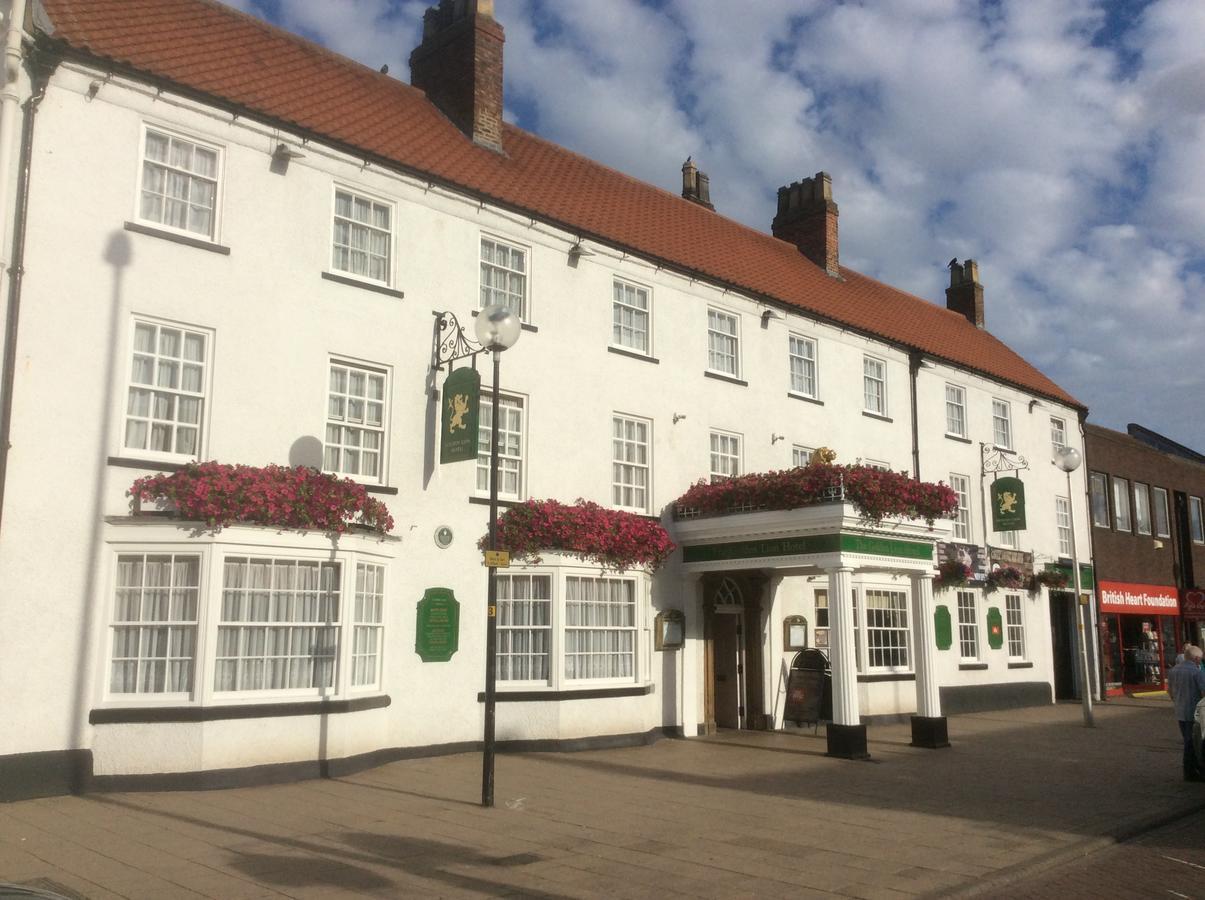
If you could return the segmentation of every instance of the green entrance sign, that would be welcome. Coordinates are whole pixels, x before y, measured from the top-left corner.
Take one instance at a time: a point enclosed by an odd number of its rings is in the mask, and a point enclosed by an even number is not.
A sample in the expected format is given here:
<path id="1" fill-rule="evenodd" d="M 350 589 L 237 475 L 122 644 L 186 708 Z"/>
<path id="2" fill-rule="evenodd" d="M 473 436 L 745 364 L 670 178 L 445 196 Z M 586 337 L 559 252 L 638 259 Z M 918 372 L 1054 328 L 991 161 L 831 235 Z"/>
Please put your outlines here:
<path id="1" fill-rule="evenodd" d="M 1024 483 L 1020 479 L 1012 476 L 998 479 L 991 484 L 991 497 L 993 530 L 1000 532 L 1026 530 Z"/>
<path id="2" fill-rule="evenodd" d="M 999 608 L 995 607 L 990 607 L 987 611 L 988 644 L 991 649 L 998 650 L 1003 646 L 1003 624 L 1001 614 Z"/>
<path id="3" fill-rule="evenodd" d="M 478 432 L 480 401 L 480 376 L 473 368 L 463 368 L 451 372 L 444 384 L 441 412 L 440 464 L 477 459 L 478 453 Z"/>
<path id="4" fill-rule="evenodd" d="M 435 587 L 426 590 L 417 607 L 416 641 L 415 650 L 424 662 L 448 662 L 458 649 L 459 623 L 459 603 L 450 589 Z"/>
<path id="5" fill-rule="evenodd" d="M 933 560 L 933 543 L 855 534 L 829 534 L 702 545 L 683 547 L 684 562 L 691 563 L 842 552 L 877 555 L 912 560 Z"/>
<path id="6" fill-rule="evenodd" d="M 934 617 L 936 648 L 943 651 L 950 649 L 952 645 L 952 623 L 949 608 L 945 605 L 939 605 L 935 608 Z"/>

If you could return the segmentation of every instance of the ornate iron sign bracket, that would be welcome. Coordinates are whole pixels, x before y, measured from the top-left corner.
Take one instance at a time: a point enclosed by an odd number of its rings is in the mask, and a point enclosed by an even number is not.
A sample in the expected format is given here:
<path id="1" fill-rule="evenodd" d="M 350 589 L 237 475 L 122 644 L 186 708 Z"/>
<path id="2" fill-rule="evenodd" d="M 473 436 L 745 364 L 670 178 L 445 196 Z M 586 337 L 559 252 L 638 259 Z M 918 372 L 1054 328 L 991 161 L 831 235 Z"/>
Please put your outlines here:
<path id="1" fill-rule="evenodd" d="M 439 312 L 433 311 L 436 320 L 433 332 L 433 344 L 431 370 L 440 372 L 445 365 L 460 359 L 471 357 L 475 358 L 477 354 L 484 352 L 484 348 L 466 337 L 464 328 L 459 323 L 454 313 L 447 311 Z"/>
<path id="2" fill-rule="evenodd" d="M 1028 461 L 1023 455 L 996 445 L 981 442 L 981 456 L 982 470 L 983 474 L 1005 471 L 1021 471 L 1029 468 Z"/>

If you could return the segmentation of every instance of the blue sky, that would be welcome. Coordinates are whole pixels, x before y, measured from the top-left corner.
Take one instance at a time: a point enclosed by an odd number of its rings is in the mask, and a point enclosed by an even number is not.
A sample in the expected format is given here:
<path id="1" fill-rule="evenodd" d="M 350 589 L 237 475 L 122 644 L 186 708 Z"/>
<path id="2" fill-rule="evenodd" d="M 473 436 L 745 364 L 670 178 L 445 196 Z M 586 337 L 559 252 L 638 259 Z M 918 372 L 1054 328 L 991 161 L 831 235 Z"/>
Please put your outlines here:
<path id="1" fill-rule="evenodd" d="M 1205 452 L 1205 3 L 1200 0 L 897 0 L 869 3 L 778 0 L 496 0 L 496 15 L 506 29 L 507 118 L 558 143 L 671 191 L 680 190 L 680 164 L 690 154 L 709 175 L 716 209 L 754 228 L 768 231 L 778 187 L 821 170 L 830 172 L 840 212 L 842 264 L 942 304 L 950 257 L 979 261 L 988 328 L 1091 408 L 1090 421 L 1119 430 L 1134 421 Z M 346 55 L 408 81 L 407 57 L 420 36 L 423 0 L 226 0 Z"/>

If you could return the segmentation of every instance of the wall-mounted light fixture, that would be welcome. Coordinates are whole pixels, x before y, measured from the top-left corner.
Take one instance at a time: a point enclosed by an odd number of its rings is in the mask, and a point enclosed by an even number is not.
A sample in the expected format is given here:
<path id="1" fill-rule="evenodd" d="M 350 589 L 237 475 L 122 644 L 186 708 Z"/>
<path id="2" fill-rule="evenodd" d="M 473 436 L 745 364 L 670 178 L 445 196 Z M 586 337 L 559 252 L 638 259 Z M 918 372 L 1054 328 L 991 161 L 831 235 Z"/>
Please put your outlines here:
<path id="1" fill-rule="evenodd" d="M 769 322 L 773 319 L 780 319 L 783 317 L 773 309 L 767 308 L 761 312 L 761 323 L 763 328 L 768 327 Z"/>
<path id="2" fill-rule="evenodd" d="M 595 255 L 595 253 L 584 246 L 584 244 L 580 239 L 568 249 L 568 259 L 571 264 L 576 264 L 581 258 Z"/>
<path id="3" fill-rule="evenodd" d="M 781 440 L 785 440 L 786 435 L 772 433 L 771 438 L 772 446 Z"/>
<path id="4" fill-rule="evenodd" d="M 291 161 L 297 159 L 304 158 L 305 154 L 293 148 L 285 142 L 279 142 L 275 148 L 272 155 L 274 161 L 282 164 L 286 164 Z"/>
<path id="5" fill-rule="evenodd" d="M 685 414 L 675 413 L 673 415 L 673 424 L 677 424 L 681 420 L 686 418 Z"/>

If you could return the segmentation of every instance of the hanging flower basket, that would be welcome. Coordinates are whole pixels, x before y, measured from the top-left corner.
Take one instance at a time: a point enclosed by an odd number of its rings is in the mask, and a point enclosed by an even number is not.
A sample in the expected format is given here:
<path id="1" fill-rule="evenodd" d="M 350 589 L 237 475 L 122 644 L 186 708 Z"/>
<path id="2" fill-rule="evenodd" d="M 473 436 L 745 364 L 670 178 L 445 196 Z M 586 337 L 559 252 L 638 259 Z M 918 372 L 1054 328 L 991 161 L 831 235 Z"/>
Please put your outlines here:
<path id="1" fill-rule="evenodd" d="M 1033 580 L 1033 588 L 1035 591 L 1044 586 L 1052 590 L 1063 590 L 1067 588 L 1070 580 L 1067 574 L 1061 571 L 1052 569 L 1045 569 L 1035 573 Z"/>
<path id="2" fill-rule="evenodd" d="M 956 560 L 947 560 L 938 566 L 938 576 L 935 580 L 935 588 L 942 589 L 965 586 L 973 576 L 971 567 Z"/>
<path id="3" fill-rule="evenodd" d="M 509 509 L 497 519 L 497 545 L 516 559 L 538 562 L 541 551 L 557 551 L 618 571 L 644 566 L 651 571 L 663 564 L 676 547 L 660 523 L 636 514 L 604 508 L 595 503 L 579 499 L 571 506 L 555 500 L 531 500 Z M 488 547 L 488 533 L 477 544 L 483 550 Z"/>
<path id="4" fill-rule="evenodd" d="M 174 517 L 190 521 L 202 521 L 215 531 L 234 523 L 247 523 L 293 530 L 315 530 L 342 534 L 353 527 L 361 527 L 383 534 L 392 530 L 394 522 L 385 504 L 369 496 L 363 485 L 306 467 L 228 465 L 212 462 L 188 464 L 176 472 L 143 477 L 134 482 L 129 492 L 136 506 L 142 502 L 162 503 L 171 507 Z"/>
<path id="5" fill-rule="evenodd" d="M 924 519 L 931 526 L 936 519 L 952 517 L 958 510 L 958 496 L 949 485 L 917 481 L 906 474 L 884 471 L 863 465 L 838 465 L 819 461 L 787 470 L 750 474 L 714 483 L 700 481 L 688 489 L 675 503 L 676 514 L 681 518 L 757 510 L 781 510 L 843 500 L 850 502 L 864 519 L 875 525 L 889 517 Z"/>
<path id="6" fill-rule="evenodd" d="M 1014 590 L 1025 588 L 1027 579 L 1023 572 L 1014 566 L 1002 566 L 989 572 L 987 576 L 986 585 L 989 592 L 999 588 Z"/>

